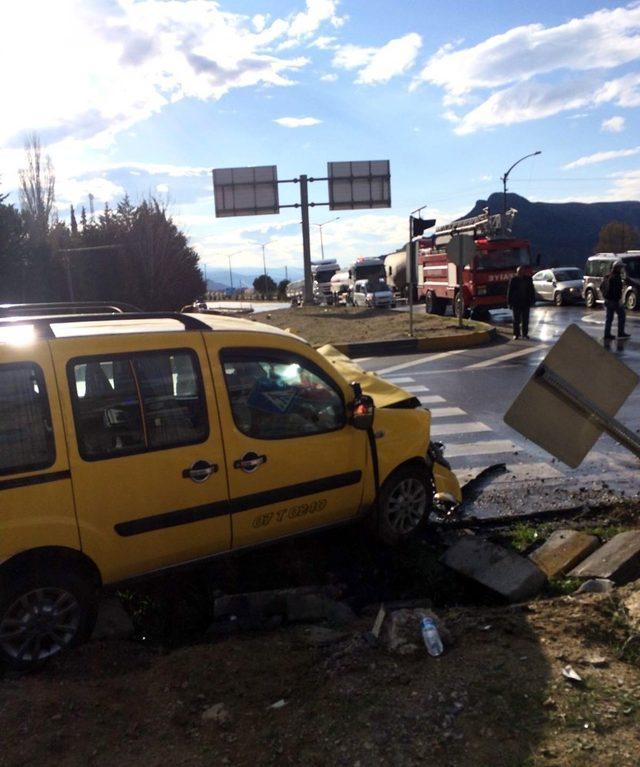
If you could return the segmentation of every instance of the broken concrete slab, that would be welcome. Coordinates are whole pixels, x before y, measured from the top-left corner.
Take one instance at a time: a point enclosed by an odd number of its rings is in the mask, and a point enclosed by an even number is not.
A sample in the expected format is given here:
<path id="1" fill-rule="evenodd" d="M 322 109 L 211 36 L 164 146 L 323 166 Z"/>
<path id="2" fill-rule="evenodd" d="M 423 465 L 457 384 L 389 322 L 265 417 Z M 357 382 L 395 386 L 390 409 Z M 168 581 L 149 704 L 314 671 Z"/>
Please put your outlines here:
<path id="1" fill-rule="evenodd" d="M 254 592 L 249 592 L 220 596 L 214 600 L 214 619 L 219 619 L 233 615 L 240 617 L 251 615 L 266 617 L 276 615 L 285 615 L 287 611 L 287 600 L 290 596 L 295 595 L 302 597 L 309 595 L 315 595 L 319 594 L 320 589 L 315 587 L 302 587 L 294 589 L 269 590 Z"/>
<path id="2" fill-rule="evenodd" d="M 444 553 L 441 561 L 455 571 L 478 582 L 512 602 L 522 601 L 535 596 L 544 586 L 547 579 L 545 574 L 530 560 L 478 536 L 469 536 L 461 539 Z"/>
<path id="3" fill-rule="evenodd" d="M 623 584 L 640 577 L 640 530 L 632 530 L 618 534 L 568 573 L 571 577 L 584 578 L 604 578 L 613 580 L 618 585 Z"/>
<path id="4" fill-rule="evenodd" d="M 599 547 L 600 542 L 597 536 L 569 529 L 559 529 L 554 532 L 545 543 L 528 556 L 549 578 L 554 578 L 565 573 L 573 568 Z"/>
<path id="5" fill-rule="evenodd" d="M 120 600 L 116 597 L 107 597 L 99 603 L 97 619 L 92 635 L 92 639 L 96 640 L 107 639 L 129 639 L 134 633 L 134 625 L 129 615 L 124 608 Z"/>

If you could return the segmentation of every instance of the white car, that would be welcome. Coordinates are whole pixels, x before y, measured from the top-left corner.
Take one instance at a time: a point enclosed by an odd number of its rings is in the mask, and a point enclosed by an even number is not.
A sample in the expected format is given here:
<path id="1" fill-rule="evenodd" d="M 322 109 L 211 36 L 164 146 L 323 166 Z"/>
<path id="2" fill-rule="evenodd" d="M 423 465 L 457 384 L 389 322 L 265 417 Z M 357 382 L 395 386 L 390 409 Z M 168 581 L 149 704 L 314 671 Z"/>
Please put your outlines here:
<path id="1" fill-rule="evenodd" d="M 353 296 L 353 302 L 355 306 L 380 307 L 389 308 L 393 302 L 393 295 L 387 284 L 384 280 L 363 279 L 355 282 Z"/>
<path id="2" fill-rule="evenodd" d="M 533 282 L 537 300 L 550 301 L 557 306 L 562 306 L 569 303 L 583 302 L 582 294 L 583 274 L 581 269 L 573 267 L 560 267 L 540 271 L 533 275 Z"/>

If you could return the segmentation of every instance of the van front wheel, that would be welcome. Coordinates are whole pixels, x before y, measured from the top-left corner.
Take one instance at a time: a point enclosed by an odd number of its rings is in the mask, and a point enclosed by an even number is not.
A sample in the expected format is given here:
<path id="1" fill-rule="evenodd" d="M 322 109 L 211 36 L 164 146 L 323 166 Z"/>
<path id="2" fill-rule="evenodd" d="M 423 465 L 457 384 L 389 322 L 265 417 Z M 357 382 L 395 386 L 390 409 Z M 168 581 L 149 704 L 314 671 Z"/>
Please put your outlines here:
<path id="1" fill-rule="evenodd" d="M 385 481 L 380 491 L 377 510 L 377 534 L 382 541 L 389 544 L 397 544 L 413 536 L 425 523 L 432 509 L 433 497 L 432 482 L 426 467 L 409 466 L 397 470 Z"/>
<path id="2" fill-rule="evenodd" d="M 53 566 L 46 571 L 29 573 L 11 578 L 0 594 L 0 663 L 19 671 L 28 671 L 83 641 L 91 635 L 96 619 L 96 591 L 88 581 L 72 571 L 66 571 Z"/>

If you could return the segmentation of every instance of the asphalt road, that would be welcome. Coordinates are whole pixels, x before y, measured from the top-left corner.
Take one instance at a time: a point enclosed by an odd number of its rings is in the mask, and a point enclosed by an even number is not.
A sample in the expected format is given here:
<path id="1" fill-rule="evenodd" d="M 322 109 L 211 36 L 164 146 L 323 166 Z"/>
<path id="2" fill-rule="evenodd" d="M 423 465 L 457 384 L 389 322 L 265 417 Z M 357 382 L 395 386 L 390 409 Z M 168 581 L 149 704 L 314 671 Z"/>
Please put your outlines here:
<path id="1" fill-rule="evenodd" d="M 485 468 L 500 463 L 506 464 L 507 471 L 493 473 L 489 479 L 475 483 L 464 513 L 480 517 L 519 514 L 553 508 L 561 508 L 609 500 L 613 495 L 640 496 L 639 461 L 607 436 L 602 436 L 580 468 L 572 471 L 503 423 L 503 415 L 542 359 L 569 324 L 574 323 L 595 338 L 602 339 L 605 314 L 602 309 L 590 311 L 581 306 L 563 307 L 540 305 L 532 310 L 529 341 L 503 339 L 492 346 L 441 353 L 362 359 L 359 364 L 416 394 L 431 411 L 433 437 L 446 444 L 446 454 L 462 483 L 474 478 Z M 610 350 L 640 375 L 640 313 L 627 314 L 627 330 L 633 335 L 629 341 L 610 344 Z M 640 390 L 638 386 L 617 415 L 627 427 L 640 432 Z M 492 321 L 506 329 L 510 320 L 510 312 L 492 312 Z"/>

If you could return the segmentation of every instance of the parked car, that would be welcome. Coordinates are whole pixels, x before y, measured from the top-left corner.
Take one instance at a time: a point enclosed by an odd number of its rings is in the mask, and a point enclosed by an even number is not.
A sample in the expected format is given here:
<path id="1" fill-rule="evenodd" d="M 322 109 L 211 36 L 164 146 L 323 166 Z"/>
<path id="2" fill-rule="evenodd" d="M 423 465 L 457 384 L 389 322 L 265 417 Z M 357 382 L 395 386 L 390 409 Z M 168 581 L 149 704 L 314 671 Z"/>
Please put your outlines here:
<path id="1" fill-rule="evenodd" d="M 623 253 L 599 253 L 592 256 L 587 260 L 583 282 L 583 294 L 587 308 L 595 308 L 597 303 L 604 300 L 600 288 L 604 276 L 610 272 L 612 264 L 618 261 L 622 262 L 624 268 L 625 286 L 622 300 L 628 310 L 635 310 L 639 307 L 640 283 L 640 251 L 630 251 Z"/>
<path id="2" fill-rule="evenodd" d="M 437 443 L 430 443 L 430 415 L 411 394 L 362 370 L 328 346 L 323 355 L 301 339 L 274 327 L 235 317 L 173 313 L 114 313 L 70 314 L 63 316 L 3 316 L 0 329 L 0 662 L 20 670 L 35 666 L 89 636 L 95 621 L 97 596 L 101 587 L 369 515 L 373 527 L 386 542 L 398 542 L 415 532 L 437 505 L 461 502 L 460 488 Z"/>
<path id="3" fill-rule="evenodd" d="M 559 306 L 571 303 L 582 302 L 583 271 L 574 267 L 559 267 L 540 271 L 533 275 L 533 281 L 537 300 L 544 301 L 550 301 Z"/>
<path id="4" fill-rule="evenodd" d="M 369 279 L 357 280 L 354 285 L 353 302 L 355 306 L 380 307 L 390 307 L 393 302 L 393 294 L 391 290 L 384 279 L 380 278 L 379 280 Z"/>

